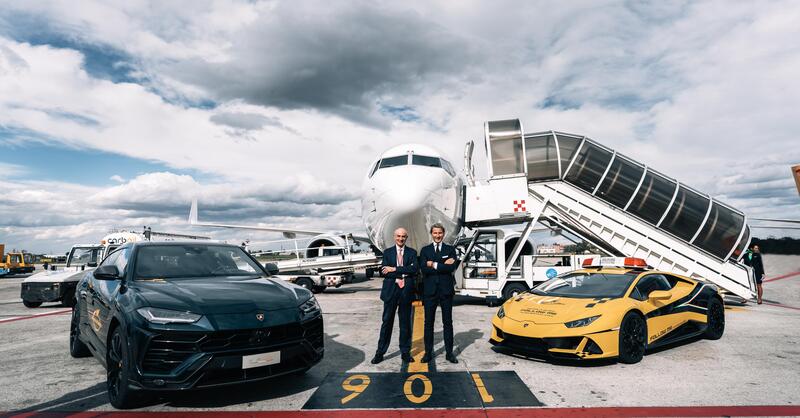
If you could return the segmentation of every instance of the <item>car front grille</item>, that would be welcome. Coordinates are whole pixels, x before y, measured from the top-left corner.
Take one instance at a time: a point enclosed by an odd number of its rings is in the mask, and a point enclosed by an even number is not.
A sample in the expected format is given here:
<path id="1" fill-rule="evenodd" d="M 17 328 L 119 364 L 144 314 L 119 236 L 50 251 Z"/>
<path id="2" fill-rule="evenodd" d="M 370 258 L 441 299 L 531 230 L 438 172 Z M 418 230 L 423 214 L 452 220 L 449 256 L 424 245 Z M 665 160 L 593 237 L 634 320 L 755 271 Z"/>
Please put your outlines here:
<path id="1" fill-rule="evenodd" d="M 322 316 L 314 320 L 302 324 L 294 323 L 265 328 L 225 331 L 207 332 L 164 332 L 154 335 L 149 341 L 142 362 L 142 370 L 146 373 L 169 373 L 192 356 L 198 353 L 244 355 L 268 351 L 271 348 L 293 342 L 299 342 L 304 339 L 316 349 L 321 348 L 323 343 L 322 322 Z"/>
<path id="2" fill-rule="evenodd" d="M 544 339 L 519 336 L 511 334 L 505 333 L 505 338 L 503 342 L 504 344 L 513 349 L 540 354 L 547 354 L 549 347 Z"/>

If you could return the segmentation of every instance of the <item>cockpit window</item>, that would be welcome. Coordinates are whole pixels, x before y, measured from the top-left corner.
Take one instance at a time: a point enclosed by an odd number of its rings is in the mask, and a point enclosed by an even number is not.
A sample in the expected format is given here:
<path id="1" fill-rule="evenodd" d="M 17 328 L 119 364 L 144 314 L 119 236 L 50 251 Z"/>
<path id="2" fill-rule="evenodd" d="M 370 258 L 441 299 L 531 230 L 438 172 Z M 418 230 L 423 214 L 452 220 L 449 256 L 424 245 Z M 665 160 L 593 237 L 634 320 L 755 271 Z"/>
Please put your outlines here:
<path id="1" fill-rule="evenodd" d="M 371 178 L 375 173 L 379 167 L 380 163 L 380 160 L 377 160 L 372 166 L 369 173 L 369 178 Z"/>
<path id="2" fill-rule="evenodd" d="M 412 165 L 418 165 L 432 167 L 442 167 L 441 161 L 439 158 L 419 155 L 412 155 Z"/>
<path id="3" fill-rule="evenodd" d="M 382 159 L 378 165 L 379 169 L 393 167 L 407 165 L 408 162 L 407 155 L 401 155 L 403 156 L 390 157 Z"/>
<path id="4" fill-rule="evenodd" d="M 455 177 L 456 173 L 454 169 L 450 163 L 446 160 L 442 159 L 441 162 L 442 162 L 442 166 L 445 170 L 451 177 Z"/>

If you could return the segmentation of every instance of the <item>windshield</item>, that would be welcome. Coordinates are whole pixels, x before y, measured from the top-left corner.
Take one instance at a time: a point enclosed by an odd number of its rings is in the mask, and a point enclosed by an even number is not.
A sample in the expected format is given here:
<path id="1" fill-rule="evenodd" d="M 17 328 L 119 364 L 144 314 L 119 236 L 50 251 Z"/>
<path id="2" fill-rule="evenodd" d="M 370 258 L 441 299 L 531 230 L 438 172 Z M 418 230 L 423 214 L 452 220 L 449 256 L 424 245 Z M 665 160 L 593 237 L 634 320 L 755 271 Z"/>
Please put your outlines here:
<path id="1" fill-rule="evenodd" d="M 72 249 L 67 262 L 67 266 L 94 264 L 96 265 L 102 257 L 102 247 L 77 247 Z"/>
<path id="2" fill-rule="evenodd" d="M 408 163 L 408 159 L 407 155 L 398 156 L 385 158 L 383 158 L 379 163 L 379 167 L 380 169 L 393 167 L 407 165 Z"/>
<path id="3" fill-rule="evenodd" d="M 412 164 L 415 165 L 425 166 L 432 167 L 442 167 L 440 158 L 418 155 L 412 155 Z"/>
<path id="4" fill-rule="evenodd" d="M 623 296 L 632 282 L 638 274 L 629 273 L 617 274 L 611 274 L 596 272 L 590 273 L 568 273 L 564 275 L 556 277 L 541 284 L 534 289 L 533 293 L 539 295 L 572 297 L 577 298 L 618 298 Z"/>
<path id="5" fill-rule="evenodd" d="M 239 247 L 215 245 L 157 245 L 141 247 L 138 252 L 135 265 L 135 279 L 162 278 L 192 278 L 227 276 L 249 276 L 265 274 L 262 268 L 254 261 Z"/>

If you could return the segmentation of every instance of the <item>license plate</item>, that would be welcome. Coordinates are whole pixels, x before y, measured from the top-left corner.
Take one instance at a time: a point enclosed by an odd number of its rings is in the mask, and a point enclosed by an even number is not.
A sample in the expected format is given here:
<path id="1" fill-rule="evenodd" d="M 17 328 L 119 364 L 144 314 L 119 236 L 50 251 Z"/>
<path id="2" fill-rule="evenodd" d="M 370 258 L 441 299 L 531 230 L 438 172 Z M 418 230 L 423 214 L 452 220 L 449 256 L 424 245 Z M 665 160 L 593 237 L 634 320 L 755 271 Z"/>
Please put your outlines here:
<path id="1" fill-rule="evenodd" d="M 244 356 L 242 358 L 242 369 L 256 368 L 280 363 L 280 351 L 275 351 L 277 352 L 272 352 L 252 355 Z"/>

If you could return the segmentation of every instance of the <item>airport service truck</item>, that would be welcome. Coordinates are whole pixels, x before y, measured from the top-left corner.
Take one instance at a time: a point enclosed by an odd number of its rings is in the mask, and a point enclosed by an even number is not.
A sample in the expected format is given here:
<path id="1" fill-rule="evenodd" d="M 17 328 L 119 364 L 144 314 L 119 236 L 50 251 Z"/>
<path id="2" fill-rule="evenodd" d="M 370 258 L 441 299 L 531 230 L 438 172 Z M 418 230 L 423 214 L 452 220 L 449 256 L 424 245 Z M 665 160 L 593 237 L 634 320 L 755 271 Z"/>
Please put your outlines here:
<path id="1" fill-rule="evenodd" d="M 33 275 L 24 279 L 21 285 L 21 297 L 25 306 L 29 308 L 35 308 L 46 302 L 61 302 L 67 306 L 73 306 L 75 302 L 75 287 L 80 278 L 88 271 L 92 271 L 102 259 L 106 249 L 106 245 L 90 244 L 79 244 L 72 247 L 68 254 L 66 265 L 62 266 L 53 265 L 51 270 L 47 270 Z"/>
<path id="2" fill-rule="evenodd" d="M 315 293 L 319 293 L 330 287 L 337 288 L 352 281 L 355 271 L 363 269 L 378 269 L 381 259 L 371 252 L 353 252 L 349 245 L 343 246 L 331 246 L 320 248 L 318 255 L 314 257 L 302 258 L 298 256 L 290 259 L 277 261 L 270 266 L 266 265 L 268 269 L 273 268 L 277 271 L 276 276 L 284 280 L 306 288 Z"/>
<path id="3" fill-rule="evenodd" d="M 455 273 L 456 285 L 456 293 L 460 295 L 485 298 L 489 305 L 495 305 L 520 293 L 531 289 L 537 285 L 560 274 L 581 268 L 581 264 L 584 259 L 598 256 L 590 254 L 535 254 L 534 248 L 530 241 L 523 242 L 520 255 L 513 264 L 508 275 L 503 278 L 506 267 L 506 263 L 522 234 L 502 228 L 483 227 L 476 229 L 473 236 L 461 240 L 457 243 L 461 256 L 461 263 Z"/>
<path id="4" fill-rule="evenodd" d="M 35 269 L 33 262 L 33 258 L 32 254 L 21 252 L 12 252 L 6 253 L 4 252 L 5 246 L 0 243 L 0 277 L 7 275 L 18 274 L 24 274 L 33 272 Z"/>
<path id="5" fill-rule="evenodd" d="M 115 231 L 108 234 L 101 239 L 99 244 L 79 244 L 73 246 L 67 256 L 66 266 L 52 265 L 52 269 L 31 276 L 23 280 L 21 287 L 21 297 L 25 306 L 29 308 L 35 308 L 46 302 L 60 302 L 67 306 L 73 306 L 75 302 L 75 286 L 82 276 L 88 272 L 93 271 L 104 257 L 118 247 L 128 242 L 136 242 L 149 239 L 149 235 L 146 228 L 145 233 L 139 233 L 124 231 Z"/>

